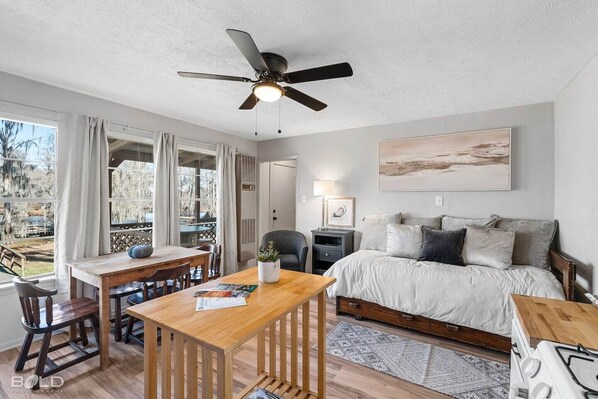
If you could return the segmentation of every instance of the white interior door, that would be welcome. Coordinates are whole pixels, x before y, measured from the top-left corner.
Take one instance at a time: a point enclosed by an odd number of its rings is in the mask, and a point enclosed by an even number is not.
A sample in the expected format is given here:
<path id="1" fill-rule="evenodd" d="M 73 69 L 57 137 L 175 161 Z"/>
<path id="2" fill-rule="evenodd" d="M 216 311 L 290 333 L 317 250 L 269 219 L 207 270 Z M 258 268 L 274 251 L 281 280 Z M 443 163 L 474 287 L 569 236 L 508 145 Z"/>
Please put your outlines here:
<path id="1" fill-rule="evenodd" d="M 296 161 L 285 161 L 281 162 L 272 162 L 270 168 L 270 212 L 271 230 L 295 230 L 296 187 Z"/>

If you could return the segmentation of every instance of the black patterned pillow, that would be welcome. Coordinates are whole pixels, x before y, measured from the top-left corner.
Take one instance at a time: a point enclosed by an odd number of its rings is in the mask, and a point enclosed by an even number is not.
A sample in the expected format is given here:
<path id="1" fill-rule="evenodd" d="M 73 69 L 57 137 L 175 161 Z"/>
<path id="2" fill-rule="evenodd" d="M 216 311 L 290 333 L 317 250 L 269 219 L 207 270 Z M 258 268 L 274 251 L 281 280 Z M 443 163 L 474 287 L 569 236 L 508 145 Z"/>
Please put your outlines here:
<path id="1" fill-rule="evenodd" d="M 465 266 L 461 253 L 463 247 L 466 232 L 466 228 L 446 231 L 433 229 L 423 225 L 422 230 L 423 234 L 422 249 L 418 261 L 429 261 L 454 265 Z"/>

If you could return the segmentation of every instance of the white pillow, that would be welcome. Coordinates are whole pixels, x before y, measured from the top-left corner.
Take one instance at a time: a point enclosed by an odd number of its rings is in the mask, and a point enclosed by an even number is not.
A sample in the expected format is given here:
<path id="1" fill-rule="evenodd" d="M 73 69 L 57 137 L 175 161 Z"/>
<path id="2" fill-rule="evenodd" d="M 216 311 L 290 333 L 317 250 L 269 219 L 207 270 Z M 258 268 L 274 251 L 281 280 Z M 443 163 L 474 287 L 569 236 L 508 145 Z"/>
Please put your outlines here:
<path id="1" fill-rule="evenodd" d="M 421 225 L 400 225 L 396 223 L 391 223 L 387 225 L 387 251 L 388 255 L 397 257 L 415 259 L 419 258 L 421 251 L 423 237 Z"/>
<path id="2" fill-rule="evenodd" d="M 515 239 L 515 234 L 513 231 L 491 228 L 483 228 L 467 225 L 465 239 L 462 254 L 465 265 L 476 265 L 487 266 L 499 269 L 508 269 L 512 264 L 512 258 Z"/>
<path id="3" fill-rule="evenodd" d="M 386 225 L 390 223 L 400 223 L 401 217 L 401 213 L 396 214 L 374 215 L 364 217 L 363 222 L 364 221 L 363 233 L 359 250 L 376 250 L 386 252 L 387 248 L 387 236 Z"/>

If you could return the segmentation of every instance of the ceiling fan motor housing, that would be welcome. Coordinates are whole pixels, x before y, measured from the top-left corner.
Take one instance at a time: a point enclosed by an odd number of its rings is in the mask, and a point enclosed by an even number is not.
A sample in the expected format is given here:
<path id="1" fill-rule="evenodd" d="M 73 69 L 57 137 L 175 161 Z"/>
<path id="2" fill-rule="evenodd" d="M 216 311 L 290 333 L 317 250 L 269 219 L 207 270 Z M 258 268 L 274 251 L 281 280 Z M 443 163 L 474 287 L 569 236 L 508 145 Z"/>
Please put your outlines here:
<path id="1" fill-rule="evenodd" d="M 261 54 L 270 70 L 270 75 L 274 75 L 274 76 L 278 81 L 282 80 L 282 75 L 286 72 L 288 67 L 288 63 L 286 59 L 282 56 L 274 53 L 265 52 Z"/>

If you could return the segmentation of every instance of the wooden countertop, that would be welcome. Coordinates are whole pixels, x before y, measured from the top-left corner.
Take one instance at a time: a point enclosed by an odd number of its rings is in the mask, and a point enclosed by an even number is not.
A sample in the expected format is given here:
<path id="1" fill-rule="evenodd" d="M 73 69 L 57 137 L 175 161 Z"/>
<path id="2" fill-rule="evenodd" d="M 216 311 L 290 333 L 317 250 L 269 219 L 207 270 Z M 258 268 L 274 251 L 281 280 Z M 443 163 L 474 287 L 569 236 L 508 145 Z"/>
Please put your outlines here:
<path id="1" fill-rule="evenodd" d="M 536 348 L 538 343 L 545 340 L 572 345 L 580 343 L 589 349 L 598 350 L 598 308 L 590 304 L 569 301 L 518 295 L 512 295 L 516 310 L 516 315 L 523 329 L 524 336 L 531 348 Z"/>
<path id="2" fill-rule="evenodd" d="M 335 278 L 284 270 L 280 270 L 280 280 L 276 283 L 258 283 L 257 266 L 249 269 L 197 286 L 127 308 L 127 312 L 137 318 L 151 321 L 161 328 L 166 328 L 182 334 L 219 353 L 228 353 L 236 348 L 290 311 L 300 306 L 335 282 Z M 246 306 L 204 311 L 195 311 L 196 301 L 194 294 L 203 288 L 213 287 L 220 283 L 247 284 L 258 284 L 256 290 L 248 297 Z"/>

